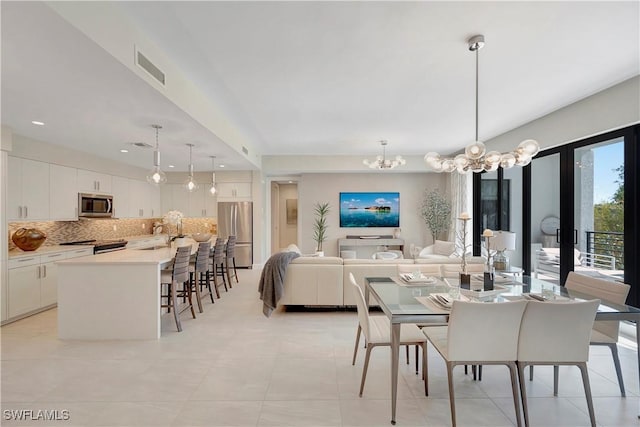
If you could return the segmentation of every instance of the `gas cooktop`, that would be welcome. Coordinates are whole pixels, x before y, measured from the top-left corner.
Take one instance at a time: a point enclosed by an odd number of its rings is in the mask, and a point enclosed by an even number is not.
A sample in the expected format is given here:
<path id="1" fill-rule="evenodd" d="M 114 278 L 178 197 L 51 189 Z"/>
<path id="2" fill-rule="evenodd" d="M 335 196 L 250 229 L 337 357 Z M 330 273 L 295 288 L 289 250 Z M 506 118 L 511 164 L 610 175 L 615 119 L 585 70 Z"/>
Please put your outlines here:
<path id="1" fill-rule="evenodd" d="M 85 245 L 94 246 L 94 254 L 124 249 L 128 242 L 126 240 L 122 239 L 100 240 L 92 239 L 90 240 L 85 240 L 69 242 L 61 243 L 61 245 Z"/>

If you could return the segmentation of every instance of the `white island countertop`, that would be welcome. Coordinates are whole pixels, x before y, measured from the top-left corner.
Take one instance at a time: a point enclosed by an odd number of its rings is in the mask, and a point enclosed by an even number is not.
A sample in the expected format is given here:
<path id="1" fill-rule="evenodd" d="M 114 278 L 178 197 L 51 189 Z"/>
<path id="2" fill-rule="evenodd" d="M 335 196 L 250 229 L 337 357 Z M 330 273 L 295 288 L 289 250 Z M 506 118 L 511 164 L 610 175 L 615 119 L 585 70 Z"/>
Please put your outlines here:
<path id="1" fill-rule="evenodd" d="M 94 265 L 117 264 L 165 264 L 172 261 L 176 252 L 176 248 L 162 247 L 152 247 L 155 249 L 127 249 L 99 254 L 89 257 L 84 257 L 58 261 L 58 265 Z"/>

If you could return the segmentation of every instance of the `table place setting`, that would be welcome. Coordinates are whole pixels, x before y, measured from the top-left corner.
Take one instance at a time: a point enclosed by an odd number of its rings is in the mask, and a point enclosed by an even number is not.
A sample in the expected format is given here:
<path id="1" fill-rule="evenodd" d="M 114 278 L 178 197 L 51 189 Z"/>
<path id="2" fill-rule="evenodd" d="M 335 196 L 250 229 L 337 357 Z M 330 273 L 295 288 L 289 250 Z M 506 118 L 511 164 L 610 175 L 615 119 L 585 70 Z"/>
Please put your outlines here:
<path id="1" fill-rule="evenodd" d="M 434 276 L 426 276 L 421 274 L 411 273 L 401 273 L 399 276 L 399 280 L 393 279 L 397 284 L 401 286 L 422 286 L 432 284 L 436 284 L 439 280 Z"/>
<path id="2" fill-rule="evenodd" d="M 416 296 L 415 299 L 423 305 L 428 308 L 434 312 L 439 313 L 449 313 L 452 307 L 454 299 L 447 293 L 433 293 L 427 296 Z M 469 301 L 469 298 L 463 295 L 459 295 L 459 301 Z"/>

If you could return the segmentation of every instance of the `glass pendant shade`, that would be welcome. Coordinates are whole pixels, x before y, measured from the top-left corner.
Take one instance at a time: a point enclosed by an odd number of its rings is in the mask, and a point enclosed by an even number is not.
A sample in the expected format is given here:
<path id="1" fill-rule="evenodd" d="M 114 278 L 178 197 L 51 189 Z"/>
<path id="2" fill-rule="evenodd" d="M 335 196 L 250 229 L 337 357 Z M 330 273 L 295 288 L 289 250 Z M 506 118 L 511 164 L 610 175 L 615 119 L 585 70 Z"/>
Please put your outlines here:
<path id="1" fill-rule="evenodd" d="M 397 155 L 393 160 L 389 159 L 386 159 L 386 152 L 385 148 L 387 144 L 386 140 L 379 141 L 383 148 L 383 154 L 376 156 L 375 160 L 371 161 L 367 159 L 363 159 L 363 164 L 368 167 L 372 169 L 377 169 L 381 170 L 388 169 L 392 169 L 396 167 L 405 165 L 407 161 L 401 157 L 403 156 Z"/>
<path id="2" fill-rule="evenodd" d="M 156 185 L 160 185 L 166 183 L 167 179 L 166 174 L 161 170 L 160 165 L 160 154 L 158 138 L 159 129 L 163 127 L 155 124 L 151 125 L 156 131 L 156 147 L 154 151 L 154 166 L 152 170 L 148 172 L 146 176 L 146 180 L 151 184 Z"/>
<path id="3" fill-rule="evenodd" d="M 194 179 L 194 176 L 192 160 L 192 149 L 194 145 L 192 144 L 187 144 L 189 147 L 190 156 L 189 165 L 189 175 L 187 179 L 185 180 L 183 185 L 186 191 L 191 192 L 192 192 L 196 191 L 199 187 L 197 183 Z"/>

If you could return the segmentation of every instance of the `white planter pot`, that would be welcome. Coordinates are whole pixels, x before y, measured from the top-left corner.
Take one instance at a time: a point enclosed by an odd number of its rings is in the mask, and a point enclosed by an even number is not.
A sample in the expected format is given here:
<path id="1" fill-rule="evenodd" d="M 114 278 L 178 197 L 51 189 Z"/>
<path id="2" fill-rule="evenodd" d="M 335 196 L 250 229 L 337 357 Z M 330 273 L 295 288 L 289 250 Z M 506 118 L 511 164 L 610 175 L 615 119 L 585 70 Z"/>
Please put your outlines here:
<path id="1" fill-rule="evenodd" d="M 321 257 L 325 256 L 324 255 L 324 251 L 316 251 L 316 256 Z"/>

